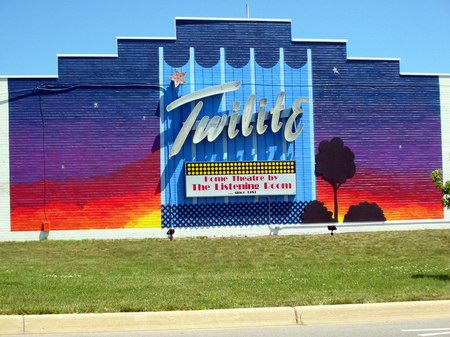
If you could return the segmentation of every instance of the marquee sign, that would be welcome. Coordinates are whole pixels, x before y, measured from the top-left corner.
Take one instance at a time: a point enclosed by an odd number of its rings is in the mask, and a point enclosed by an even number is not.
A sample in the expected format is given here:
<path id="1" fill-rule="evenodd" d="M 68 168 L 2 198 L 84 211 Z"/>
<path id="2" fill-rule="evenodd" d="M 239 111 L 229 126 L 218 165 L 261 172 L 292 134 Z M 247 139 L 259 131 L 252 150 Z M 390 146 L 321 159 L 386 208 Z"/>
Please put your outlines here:
<path id="1" fill-rule="evenodd" d="M 214 197 L 237 196 L 261 196 L 292 195 L 296 195 L 296 168 L 295 161 L 258 161 L 242 162 L 192 162 L 186 163 L 185 169 L 186 179 L 186 197 Z"/>

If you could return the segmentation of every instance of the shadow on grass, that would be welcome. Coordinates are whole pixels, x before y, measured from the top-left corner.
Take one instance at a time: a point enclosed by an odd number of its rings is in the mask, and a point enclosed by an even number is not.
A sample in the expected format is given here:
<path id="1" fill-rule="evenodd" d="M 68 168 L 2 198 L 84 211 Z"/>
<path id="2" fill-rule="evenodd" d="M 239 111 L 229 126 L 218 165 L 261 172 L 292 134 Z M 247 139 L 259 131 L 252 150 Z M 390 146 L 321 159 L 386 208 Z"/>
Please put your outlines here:
<path id="1" fill-rule="evenodd" d="M 437 280 L 450 282 L 450 275 L 446 274 L 438 274 L 434 275 L 424 274 L 415 274 L 410 277 L 414 279 L 419 279 L 426 278 L 433 279 Z"/>

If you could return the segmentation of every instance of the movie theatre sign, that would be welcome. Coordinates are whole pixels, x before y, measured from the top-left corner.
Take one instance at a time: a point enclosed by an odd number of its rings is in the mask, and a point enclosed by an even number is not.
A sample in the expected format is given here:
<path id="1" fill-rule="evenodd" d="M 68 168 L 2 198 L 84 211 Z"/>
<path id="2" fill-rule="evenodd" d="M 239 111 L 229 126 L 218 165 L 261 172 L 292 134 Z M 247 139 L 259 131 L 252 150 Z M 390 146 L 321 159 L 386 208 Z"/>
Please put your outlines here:
<path id="1" fill-rule="evenodd" d="M 274 106 L 270 110 L 270 115 L 266 109 L 267 99 L 263 97 L 259 103 L 259 109 L 256 119 L 256 129 L 252 124 L 254 114 L 255 116 L 256 98 L 254 94 L 250 95 L 242 110 L 242 115 L 237 114 L 241 104 L 240 102 L 234 102 L 231 117 L 226 114 L 212 117 L 204 116 L 201 120 L 197 121 L 199 114 L 203 107 L 203 103 L 202 99 L 229 92 L 234 91 L 240 88 L 242 82 L 236 81 L 201 89 L 178 98 L 168 105 L 165 109 L 169 112 L 184 105 L 198 101 L 185 121 L 174 142 L 169 151 L 169 157 L 175 156 L 179 153 L 190 133 L 195 130 L 192 140 L 195 145 L 206 139 L 211 142 L 218 138 L 227 126 L 227 134 L 229 139 L 234 139 L 240 131 L 244 137 L 250 136 L 255 130 L 260 135 L 264 134 L 269 126 L 265 124 L 266 120 L 270 119 L 270 127 L 273 133 L 278 133 L 284 125 L 284 137 L 286 141 L 292 142 L 300 135 L 303 130 L 303 123 L 297 126 L 297 122 L 303 115 L 302 103 L 308 102 L 308 98 L 298 98 L 293 102 L 285 123 L 281 122 L 282 112 L 285 111 L 284 102 L 285 94 L 282 90 L 276 98 Z M 236 127 L 239 123 L 241 125 L 240 129 Z"/>
<path id="2" fill-rule="evenodd" d="M 214 197 L 237 196 L 261 196 L 292 195 L 296 195 L 296 170 L 295 161 L 273 161 L 261 162 L 254 161 L 250 162 L 194 162 L 186 163 L 185 171 L 186 175 L 186 197 Z"/>

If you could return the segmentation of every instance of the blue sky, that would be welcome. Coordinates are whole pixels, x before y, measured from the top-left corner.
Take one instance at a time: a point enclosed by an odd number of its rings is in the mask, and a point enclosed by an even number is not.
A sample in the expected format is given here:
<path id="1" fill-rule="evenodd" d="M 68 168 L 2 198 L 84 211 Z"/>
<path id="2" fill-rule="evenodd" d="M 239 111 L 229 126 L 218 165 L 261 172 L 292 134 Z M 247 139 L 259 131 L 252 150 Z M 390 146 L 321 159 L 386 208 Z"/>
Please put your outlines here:
<path id="1" fill-rule="evenodd" d="M 378 57 L 401 58 L 401 72 L 436 73 L 450 73 L 450 0 L 269 0 L 68 0 L 0 0 L 0 75 L 57 75 L 57 54 L 116 54 L 116 36 L 175 36 L 174 16 L 244 18 L 246 4 L 250 4 L 250 16 L 254 18 L 283 18 L 292 20 L 292 38 L 348 39 L 348 57 Z"/>

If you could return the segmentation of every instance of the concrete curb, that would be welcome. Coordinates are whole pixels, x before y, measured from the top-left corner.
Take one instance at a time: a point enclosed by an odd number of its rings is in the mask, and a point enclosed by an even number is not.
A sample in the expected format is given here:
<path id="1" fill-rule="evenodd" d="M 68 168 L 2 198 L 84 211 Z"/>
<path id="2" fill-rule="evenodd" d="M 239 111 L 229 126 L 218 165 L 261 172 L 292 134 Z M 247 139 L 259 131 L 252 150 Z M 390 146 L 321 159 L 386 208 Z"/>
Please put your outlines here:
<path id="1" fill-rule="evenodd" d="M 441 301 L 405 302 L 345 305 L 332 305 L 297 307 L 231 309 L 192 311 L 153 312 L 127 313 L 85 314 L 5 316 L 0 316 L 0 334 L 21 334 L 91 332 L 133 331 L 158 330 L 174 330 L 263 326 L 292 325 L 342 324 L 408 320 L 450 318 L 450 300 Z"/>
<path id="2" fill-rule="evenodd" d="M 279 308 L 257 308 L 190 311 L 120 313 L 90 314 L 71 314 L 8 316 L 0 316 L 1 317 L 9 317 L 20 318 L 20 326 L 13 320 L 3 323 L 0 319 L 0 335 L 5 333 L 16 334 L 26 333 L 31 334 L 48 333 L 91 332 L 134 331 L 157 330 L 179 330 L 205 328 L 217 328 L 263 326 L 286 325 L 297 324 L 294 307 L 281 307 Z"/>
<path id="3" fill-rule="evenodd" d="M 299 314 L 300 324 L 309 325 L 330 324 L 366 323 L 375 322 L 385 322 L 407 320 L 434 319 L 450 319 L 450 301 L 445 300 L 443 301 L 398 302 L 384 303 L 364 304 L 328 305 L 319 306 L 299 307 L 294 308 Z"/>
<path id="4" fill-rule="evenodd" d="M 3 334 L 22 334 L 24 330 L 24 316 L 17 315 L 14 315 L 10 316 L 0 316 L 0 335 Z"/>

